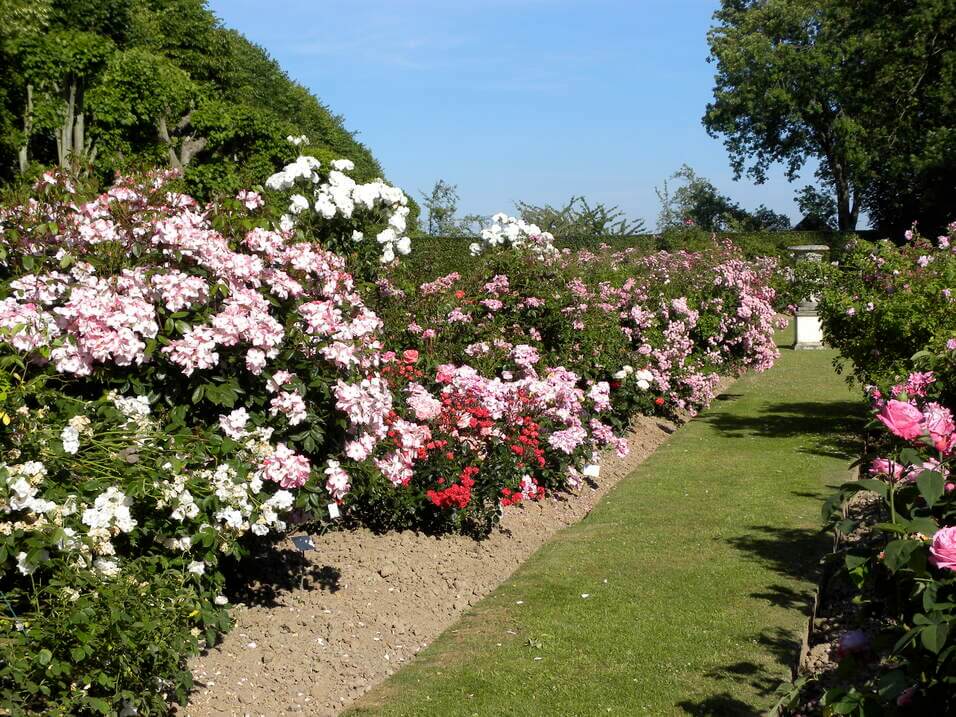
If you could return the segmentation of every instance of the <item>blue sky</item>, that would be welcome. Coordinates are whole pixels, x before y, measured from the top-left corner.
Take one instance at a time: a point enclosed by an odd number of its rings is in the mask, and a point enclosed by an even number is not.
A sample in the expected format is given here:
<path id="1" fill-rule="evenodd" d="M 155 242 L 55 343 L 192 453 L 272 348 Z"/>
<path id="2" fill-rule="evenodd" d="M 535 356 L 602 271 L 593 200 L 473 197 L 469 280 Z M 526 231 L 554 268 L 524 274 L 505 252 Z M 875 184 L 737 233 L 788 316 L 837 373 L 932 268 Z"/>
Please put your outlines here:
<path id="1" fill-rule="evenodd" d="M 660 205 L 653 189 L 685 162 L 748 209 L 762 203 L 799 220 L 793 191 L 812 180 L 812 170 L 804 169 L 805 180 L 790 184 L 778 170 L 760 187 L 744 178 L 735 183 L 723 144 L 708 136 L 699 122 L 712 91 L 713 67 L 707 63 L 706 35 L 717 0 L 363 0 L 211 0 L 210 7 L 225 23 L 267 49 L 292 78 L 305 85 L 344 119 L 381 162 L 389 179 L 417 197 L 440 177 L 458 186 L 461 213 L 513 212 L 515 201 L 559 204 L 574 194 L 618 206 L 654 227 Z"/>

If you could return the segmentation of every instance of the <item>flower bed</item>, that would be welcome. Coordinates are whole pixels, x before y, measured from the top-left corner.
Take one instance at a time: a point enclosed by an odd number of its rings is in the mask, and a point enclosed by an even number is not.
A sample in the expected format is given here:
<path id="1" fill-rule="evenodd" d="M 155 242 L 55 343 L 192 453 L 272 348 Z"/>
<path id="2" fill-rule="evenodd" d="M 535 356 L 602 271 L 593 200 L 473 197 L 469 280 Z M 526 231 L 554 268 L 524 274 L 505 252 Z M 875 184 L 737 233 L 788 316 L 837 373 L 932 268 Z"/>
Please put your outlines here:
<path id="1" fill-rule="evenodd" d="M 266 182 L 267 199 L 252 190 L 207 207 L 175 191 L 169 172 L 119 180 L 107 193 L 85 202 L 67 177 L 45 174 L 33 200 L 0 212 L 4 277 L 0 305 L 3 453 L 0 482 L 2 588 L 6 599 L 0 686 L 5 702 L 27 712 L 103 713 L 163 710 L 170 695 L 183 699 L 191 684 L 182 658 L 229 627 L 222 579 L 258 536 L 285 531 L 294 520 L 322 529 L 341 516 L 378 528 L 408 527 L 487 534 L 504 510 L 600 476 L 599 448 L 624 445 L 618 434 L 636 412 L 674 414 L 707 405 L 720 373 L 765 368 L 774 361 L 771 262 L 744 262 L 729 245 L 696 254 L 558 253 L 538 229 L 501 218 L 468 275 L 403 286 L 400 258 L 412 249 L 404 231 L 408 209 L 403 193 L 381 182 L 355 184 L 344 159 L 327 168 L 304 156 Z"/>

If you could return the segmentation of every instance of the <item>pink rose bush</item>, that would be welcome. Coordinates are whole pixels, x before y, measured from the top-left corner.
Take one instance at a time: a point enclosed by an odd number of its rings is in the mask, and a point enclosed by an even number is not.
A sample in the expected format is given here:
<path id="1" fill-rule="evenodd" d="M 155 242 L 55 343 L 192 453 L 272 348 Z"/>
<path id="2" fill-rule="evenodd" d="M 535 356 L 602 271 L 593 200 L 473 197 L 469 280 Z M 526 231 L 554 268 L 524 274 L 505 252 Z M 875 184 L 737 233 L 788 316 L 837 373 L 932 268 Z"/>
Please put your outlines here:
<path id="1" fill-rule="evenodd" d="M 825 704 L 837 711 L 866 703 L 868 712 L 895 714 L 904 706 L 907 714 L 947 714 L 956 709 L 952 686 L 956 677 L 954 641 L 956 589 L 956 482 L 956 429 L 952 412 L 956 403 L 956 251 L 956 226 L 954 222 L 935 238 L 925 237 L 914 226 L 901 243 L 853 241 L 838 270 L 828 274 L 819 306 L 826 342 L 839 350 L 841 360 L 868 389 L 874 416 L 873 454 L 865 462 L 866 478 L 844 486 L 829 504 L 833 524 L 841 531 L 848 529 L 841 508 L 857 491 L 868 490 L 879 496 L 881 510 L 875 521 L 875 538 L 848 549 L 847 562 L 857 593 L 853 603 L 866 607 L 862 617 L 882 625 L 880 653 L 857 670 L 841 664 L 842 684 L 825 692 Z"/>
<path id="2" fill-rule="evenodd" d="M 846 484 L 828 504 L 834 524 L 842 531 L 849 529 L 842 508 L 852 495 L 860 491 L 871 491 L 881 498 L 881 509 L 875 531 L 883 536 L 852 546 L 846 560 L 860 593 L 859 604 L 873 606 L 866 611 L 870 620 L 881 620 L 887 639 L 882 662 L 890 666 L 876 673 L 867 665 L 879 660 L 875 652 L 865 660 L 845 661 L 841 682 L 852 681 L 851 695 L 864 694 L 878 700 L 896 701 L 898 697 L 915 706 L 938 706 L 951 697 L 950 683 L 956 673 L 949 627 L 956 619 L 952 606 L 956 593 L 956 486 L 952 470 L 956 461 L 956 430 L 951 409 L 937 400 L 947 389 L 933 371 L 918 371 L 886 389 L 869 388 L 875 425 L 880 432 L 875 443 L 880 453 L 864 464 L 867 478 Z M 837 704 L 847 693 L 843 686 L 826 691 L 827 704 Z M 899 672 L 897 691 L 885 689 L 887 670 Z M 838 651 L 837 657 L 843 661 L 849 653 Z"/>
<path id="3" fill-rule="evenodd" d="M 955 221 L 935 238 L 922 236 L 919 231 L 908 231 L 901 246 L 887 240 L 874 243 L 856 239 L 851 243 L 838 271 L 832 274 L 824 287 L 819 308 L 826 342 L 840 351 L 842 359 L 862 384 L 893 384 L 917 368 L 920 375 L 930 368 L 940 385 L 940 398 L 946 406 L 956 405 L 956 268 L 956 225 Z M 915 354 L 922 356 L 916 366 L 911 362 Z M 921 257 L 929 257 L 931 261 L 920 261 Z"/>

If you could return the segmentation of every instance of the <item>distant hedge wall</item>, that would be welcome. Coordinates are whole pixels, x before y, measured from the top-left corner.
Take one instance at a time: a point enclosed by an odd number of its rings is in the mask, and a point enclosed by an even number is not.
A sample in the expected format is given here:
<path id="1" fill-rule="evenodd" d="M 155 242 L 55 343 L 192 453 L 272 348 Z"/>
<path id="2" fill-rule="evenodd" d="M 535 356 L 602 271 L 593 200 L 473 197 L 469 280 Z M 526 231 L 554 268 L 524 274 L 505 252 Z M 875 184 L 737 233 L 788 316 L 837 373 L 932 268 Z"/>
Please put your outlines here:
<path id="1" fill-rule="evenodd" d="M 831 259 L 839 260 L 848 239 L 854 235 L 874 240 L 878 234 L 870 230 L 850 233 L 813 231 L 782 231 L 778 232 L 743 232 L 718 234 L 720 238 L 730 239 L 741 248 L 747 257 L 766 256 L 790 257 L 788 247 L 797 245 L 820 244 L 831 246 Z M 405 271 L 420 274 L 424 280 L 466 268 L 472 259 L 468 248 L 474 237 L 440 237 L 423 235 L 416 238 L 412 254 L 403 260 Z M 648 234 L 625 237 L 571 241 L 555 240 L 556 247 L 573 249 L 595 249 L 603 243 L 617 250 L 633 247 L 648 253 L 660 250 L 698 250 L 710 244 L 711 234 L 699 231 L 673 235 L 656 235 Z"/>

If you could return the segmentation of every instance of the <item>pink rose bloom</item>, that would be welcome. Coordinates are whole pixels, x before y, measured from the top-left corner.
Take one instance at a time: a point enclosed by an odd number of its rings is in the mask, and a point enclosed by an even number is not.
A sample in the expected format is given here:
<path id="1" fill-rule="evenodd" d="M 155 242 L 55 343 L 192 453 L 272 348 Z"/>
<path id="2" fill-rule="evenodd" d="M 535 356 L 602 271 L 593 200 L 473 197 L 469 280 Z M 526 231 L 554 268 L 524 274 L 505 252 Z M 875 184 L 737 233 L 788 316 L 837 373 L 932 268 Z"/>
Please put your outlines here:
<path id="1" fill-rule="evenodd" d="M 441 383 L 450 383 L 454 378 L 456 374 L 456 367 L 452 364 L 443 364 L 438 367 L 436 376 L 436 380 Z"/>
<path id="2" fill-rule="evenodd" d="M 951 411 L 937 403 L 933 402 L 926 405 L 923 413 L 925 427 L 937 450 L 942 452 L 950 450 L 953 444 L 953 434 L 956 429 Z"/>
<path id="3" fill-rule="evenodd" d="M 882 458 L 876 458 L 870 465 L 868 470 L 869 474 L 874 476 L 883 475 L 887 476 L 892 481 L 897 481 L 902 478 L 904 471 L 904 467 L 897 462 Z"/>
<path id="4" fill-rule="evenodd" d="M 253 210 L 259 207 L 263 206 L 264 202 L 261 195 L 253 191 L 247 190 L 242 190 L 237 194 L 236 199 L 246 206 L 246 209 Z"/>
<path id="5" fill-rule="evenodd" d="M 883 407 L 881 411 L 877 414 L 877 418 L 895 435 L 906 440 L 911 440 L 920 436 L 923 431 L 923 415 L 916 407 L 909 403 L 896 400 L 890 400 Z"/>
<path id="6" fill-rule="evenodd" d="M 946 569 L 956 571 L 956 526 L 941 528 L 934 536 L 930 549 L 930 556 L 929 561 L 931 565 L 940 569 Z"/>
<path id="7" fill-rule="evenodd" d="M 410 363 L 414 363 L 418 361 L 419 357 L 419 352 L 414 349 L 406 349 L 403 353 L 403 357 L 406 362 Z"/>
<path id="8" fill-rule="evenodd" d="M 283 488 L 301 488 L 308 480 L 311 470 L 311 466 L 307 458 L 294 452 L 283 443 L 278 443 L 273 454 L 265 458 L 261 463 L 258 471 L 262 479 L 276 482 Z"/>

